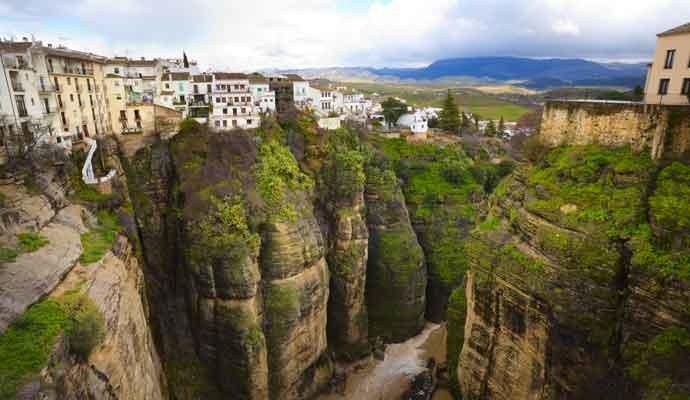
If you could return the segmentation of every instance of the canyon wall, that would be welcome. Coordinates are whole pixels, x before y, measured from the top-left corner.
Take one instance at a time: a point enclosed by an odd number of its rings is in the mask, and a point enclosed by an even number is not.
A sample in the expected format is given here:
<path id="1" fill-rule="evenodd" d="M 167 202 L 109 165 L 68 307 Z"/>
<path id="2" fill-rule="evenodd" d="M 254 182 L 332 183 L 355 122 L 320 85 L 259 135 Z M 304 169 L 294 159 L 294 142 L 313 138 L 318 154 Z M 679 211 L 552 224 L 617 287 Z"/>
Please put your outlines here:
<path id="1" fill-rule="evenodd" d="M 628 145 L 637 150 L 651 151 L 652 158 L 657 159 L 666 158 L 673 159 L 687 155 L 690 151 L 690 113 L 687 106 L 668 106 L 651 104 L 584 101 L 550 101 L 545 105 L 540 132 L 540 137 L 543 142 L 551 146 L 566 144 L 575 145 L 598 144 L 608 146 Z"/>
<path id="2" fill-rule="evenodd" d="M 672 222 L 669 213 L 686 215 L 681 209 L 688 192 L 682 188 L 690 170 L 680 163 L 658 168 L 645 153 L 636 153 L 625 147 L 610 149 L 589 145 L 553 149 L 541 164 L 523 167 L 500 184 L 489 205 L 488 216 L 472 233 L 465 246 L 470 266 L 466 291 L 467 316 L 465 327 L 451 326 L 449 337 L 462 338 L 464 343 L 458 360 L 457 376 L 463 399 L 513 399 L 670 398 L 663 396 L 687 395 L 688 369 L 682 366 L 690 351 L 690 315 L 687 311 L 688 291 L 687 257 L 689 253 L 687 224 Z"/>

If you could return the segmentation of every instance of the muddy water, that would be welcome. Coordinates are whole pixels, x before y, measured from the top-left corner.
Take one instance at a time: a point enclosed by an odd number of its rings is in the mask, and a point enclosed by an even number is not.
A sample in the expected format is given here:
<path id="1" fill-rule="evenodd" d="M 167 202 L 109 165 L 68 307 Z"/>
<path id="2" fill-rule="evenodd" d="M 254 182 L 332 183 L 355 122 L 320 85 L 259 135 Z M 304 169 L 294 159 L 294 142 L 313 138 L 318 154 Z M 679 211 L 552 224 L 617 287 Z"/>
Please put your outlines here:
<path id="1" fill-rule="evenodd" d="M 444 325 L 428 324 L 421 333 L 405 342 L 387 345 L 384 360 L 377 360 L 369 359 L 347 367 L 348 375 L 345 394 L 327 394 L 320 396 L 317 400 L 399 400 L 403 393 L 408 389 L 413 378 L 425 369 L 428 358 L 433 357 L 439 362 L 445 362 L 446 356 L 445 352 L 446 330 Z M 439 397 L 438 400 L 444 400 L 444 397 Z"/>

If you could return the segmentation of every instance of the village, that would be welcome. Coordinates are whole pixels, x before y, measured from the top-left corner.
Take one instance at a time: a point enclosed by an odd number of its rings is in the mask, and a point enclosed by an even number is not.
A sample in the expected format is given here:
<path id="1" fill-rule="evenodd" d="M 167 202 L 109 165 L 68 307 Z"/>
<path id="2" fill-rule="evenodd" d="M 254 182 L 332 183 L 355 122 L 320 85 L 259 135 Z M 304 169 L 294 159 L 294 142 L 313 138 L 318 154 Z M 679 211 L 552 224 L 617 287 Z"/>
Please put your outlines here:
<path id="1" fill-rule="evenodd" d="M 272 74 L 224 72 L 202 72 L 196 61 L 190 61 L 185 53 L 180 59 L 106 57 L 24 38 L 19 41 L 0 41 L 0 48 L 0 143 L 4 151 L 9 141 L 20 139 L 24 143 L 52 143 L 68 149 L 85 139 L 106 135 L 148 135 L 174 132 L 182 119 L 191 118 L 216 130 L 253 129 L 260 127 L 262 119 L 272 114 L 282 115 L 298 110 L 311 111 L 322 129 L 336 129 L 346 122 L 381 130 L 423 135 L 434 128 L 442 109 L 434 107 L 418 107 L 400 98 L 387 98 L 376 93 L 367 95 L 346 86 L 323 79 L 306 80 L 295 74 Z M 486 121 L 463 111 L 462 117 L 469 120 L 481 132 L 500 121 Z M 387 121 L 383 105 L 387 100 L 394 101 L 401 110 L 394 113 L 395 121 Z M 514 124 L 508 123 L 500 129 L 510 137 Z"/>

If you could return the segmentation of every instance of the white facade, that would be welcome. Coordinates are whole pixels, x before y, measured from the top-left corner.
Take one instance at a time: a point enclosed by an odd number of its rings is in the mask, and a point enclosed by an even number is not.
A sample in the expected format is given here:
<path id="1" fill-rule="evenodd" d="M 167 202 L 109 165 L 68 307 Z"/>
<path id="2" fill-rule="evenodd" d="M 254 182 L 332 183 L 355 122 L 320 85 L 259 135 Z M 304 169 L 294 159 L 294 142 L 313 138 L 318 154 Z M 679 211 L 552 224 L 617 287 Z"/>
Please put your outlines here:
<path id="1" fill-rule="evenodd" d="M 276 112 L 276 96 L 275 91 L 271 91 L 269 85 L 268 81 L 262 80 L 250 80 L 250 91 L 255 105 L 260 113 L 269 112 Z"/>
<path id="2" fill-rule="evenodd" d="M 254 104 L 254 99 L 251 92 L 249 78 L 245 74 L 225 73 L 214 73 L 212 100 L 212 112 L 210 116 L 211 127 L 221 130 L 244 129 L 253 129 L 260 127 L 260 114 L 258 109 Z"/>
<path id="3" fill-rule="evenodd" d="M 411 113 L 405 114 L 400 117 L 397 122 L 397 126 L 403 128 L 408 128 L 412 133 L 419 134 L 426 133 L 428 130 L 428 120 L 425 113 L 420 111 L 416 111 L 415 113 Z"/>

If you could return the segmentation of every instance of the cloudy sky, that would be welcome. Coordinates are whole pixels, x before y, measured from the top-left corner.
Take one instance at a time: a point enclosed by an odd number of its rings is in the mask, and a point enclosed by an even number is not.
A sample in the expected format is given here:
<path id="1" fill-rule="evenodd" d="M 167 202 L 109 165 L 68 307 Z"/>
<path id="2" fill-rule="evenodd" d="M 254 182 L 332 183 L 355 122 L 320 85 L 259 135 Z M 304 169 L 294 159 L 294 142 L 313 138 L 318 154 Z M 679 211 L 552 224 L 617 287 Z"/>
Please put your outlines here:
<path id="1" fill-rule="evenodd" d="M 656 33 L 690 21 L 689 0 L 236 0 L 0 0 L 0 37 L 35 35 L 37 39 L 107 55 L 152 56 L 168 57 L 179 56 L 183 49 L 204 67 L 244 70 L 268 68 L 296 68 L 326 66 L 417 66 L 445 57 L 507 55 L 535 57 L 579 57 L 591 59 L 640 61 L 651 58 Z"/>

